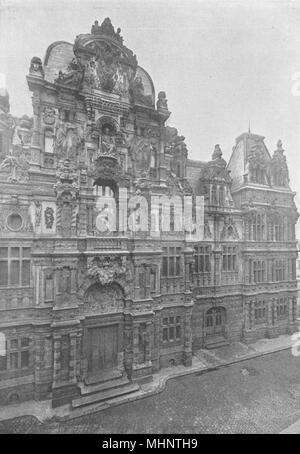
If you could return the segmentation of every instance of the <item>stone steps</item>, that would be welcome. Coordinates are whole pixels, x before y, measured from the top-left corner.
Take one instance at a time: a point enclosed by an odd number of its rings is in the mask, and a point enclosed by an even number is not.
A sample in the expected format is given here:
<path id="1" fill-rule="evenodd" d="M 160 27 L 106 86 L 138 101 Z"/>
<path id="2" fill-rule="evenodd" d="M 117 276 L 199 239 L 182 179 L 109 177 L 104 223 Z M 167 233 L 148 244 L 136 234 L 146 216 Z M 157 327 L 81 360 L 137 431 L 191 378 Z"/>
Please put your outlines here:
<path id="1" fill-rule="evenodd" d="M 94 385 L 90 385 L 88 386 L 83 383 L 80 383 L 79 385 L 81 392 L 82 396 L 95 393 L 97 392 L 104 391 L 108 389 L 111 389 L 124 386 L 130 383 L 127 377 L 123 375 L 123 377 L 116 379 L 104 382 L 99 383 Z"/>
<path id="2" fill-rule="evenodd" d="M 86 385 L 92 385 L 101 383 L 105 382 L 109 380 L 113 380 L 118 379 L 122 377 L 122 372 L 119 370 L 109 370 L 105 372 L 104 372 L 91 376 L 85 377 L 84 381 Z"/>
<path id="3" fill-rule="evenodd" d="M 86 395 L 72 400 L 72 408 L 77 408 L 88 405 L 93 404 L 111 399 L 127 394 L 134 392 L 139 390 L 139 385 L 134 383 L 130 383 L 130 384 L 116 388 L 110 388 L 106 390 Z M 112 383 L 109 384 L 112 385 Z"/>

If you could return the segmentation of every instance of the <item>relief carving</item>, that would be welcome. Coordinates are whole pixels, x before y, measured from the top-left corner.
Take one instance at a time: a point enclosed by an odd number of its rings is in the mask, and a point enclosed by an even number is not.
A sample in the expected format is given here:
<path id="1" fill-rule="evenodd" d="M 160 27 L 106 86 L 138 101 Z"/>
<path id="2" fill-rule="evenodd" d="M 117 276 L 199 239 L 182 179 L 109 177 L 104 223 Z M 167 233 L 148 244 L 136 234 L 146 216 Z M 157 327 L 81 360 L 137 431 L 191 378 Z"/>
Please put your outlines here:
<path id="1" fill-rule="evenodd" d="M 87 271 L 89 277 L 97 280 L 100 284 L 105 285 L 110 284 L 118 278 L 124 276 L 127 270 L 125 257 L 119 258 L 120 257 L 111 258 L 107 256 L 105 257 L 98 257 L 92 258 L 88 260 Z"/>
<path id="2" fill-rule="evenodd" d="M 123 311 L 124 307 L 124 299 L 122 291 L 120 287 L 115 284 L 107 285 L 93 284 L 86 292 L 84 298 L 84 306 L 83 311 L 90 313 L 114 313 Z"/>

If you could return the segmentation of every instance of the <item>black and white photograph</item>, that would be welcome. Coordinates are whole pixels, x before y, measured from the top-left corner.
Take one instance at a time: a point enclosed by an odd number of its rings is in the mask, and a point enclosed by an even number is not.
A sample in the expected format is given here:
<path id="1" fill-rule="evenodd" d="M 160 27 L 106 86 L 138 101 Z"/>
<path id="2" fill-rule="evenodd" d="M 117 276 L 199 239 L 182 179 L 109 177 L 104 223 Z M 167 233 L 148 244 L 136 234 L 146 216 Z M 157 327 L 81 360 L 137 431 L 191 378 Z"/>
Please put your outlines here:
<path id="1" fill-rule="evenodd" d="M 113 448 L 133 452 L 139 449 L 174 448 L 201 449 L 202 434 L 300 434 L 300 317 L 298 289 L 300 278 L 300 220 L 300 0 L 0 0 L 0 434 L 93 435 L 98 449 Z"/>

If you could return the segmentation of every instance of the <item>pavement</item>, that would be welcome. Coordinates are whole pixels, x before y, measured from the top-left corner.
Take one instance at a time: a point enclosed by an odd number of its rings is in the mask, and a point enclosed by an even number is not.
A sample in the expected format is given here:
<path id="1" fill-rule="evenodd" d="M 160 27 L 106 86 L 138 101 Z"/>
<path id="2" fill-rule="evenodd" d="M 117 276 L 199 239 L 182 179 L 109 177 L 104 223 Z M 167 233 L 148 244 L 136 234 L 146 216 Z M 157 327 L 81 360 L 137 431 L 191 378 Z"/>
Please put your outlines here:
<path id="1" fill-rule="evenodd" d="M 283 335 L 273 339 L 263 339 L 247 345 L 241 342 L 236 342 L 226 346 L 211 350 L 199 349 L 193 357 L 192 364 L 189 368 L 181 365 L 165 368 L 160 371 L 153 376 L 153 381 L 141 385 L 138 391 L 130 394 L 78 409 L 72 410 L 69 404 L 53 409 L 51 406 L 51 400 L 39 401 L 28 401 L 21 403 L 0 407 L 0 421 L 11 420 L 14 418 L 29 416 L 35 417 L 40 423 L 51 420 L 69 420 L 90 414 L 122 404 L 130 402 L 157 394 L 164 390 L 166 384 L 170 379 L 196 373 L 203 373 L 218 369 L 228 365 L 287 349 L 291 348 L 292 340 L 290 335 Z M 300 430 L 300 421 L 297 429 L 292 427 L 291 430 Z"/>

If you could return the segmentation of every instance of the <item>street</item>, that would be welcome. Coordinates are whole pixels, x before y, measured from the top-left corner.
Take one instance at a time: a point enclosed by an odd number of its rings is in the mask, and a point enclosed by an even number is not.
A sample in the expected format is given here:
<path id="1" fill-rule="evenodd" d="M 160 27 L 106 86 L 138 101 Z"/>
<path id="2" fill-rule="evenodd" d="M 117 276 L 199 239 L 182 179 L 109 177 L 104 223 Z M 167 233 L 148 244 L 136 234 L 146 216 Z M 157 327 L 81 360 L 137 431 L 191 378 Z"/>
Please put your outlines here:
<path id="1" fill-rule="evenodd" d="M 0 423 L 0 432 L 55 433 L 143 433 L 147 434 L 214 433 L 278 433 L 300 418 L 300 358 L 293 357 L 290 349 L 245 361 L 210 372 L 196 374 L 170 380 L 163 392 L 153 397 L 149 397 L 65 422 L 51 422 L 43 424 L 28 420 L 22 423 L 22 418 Z"/>

